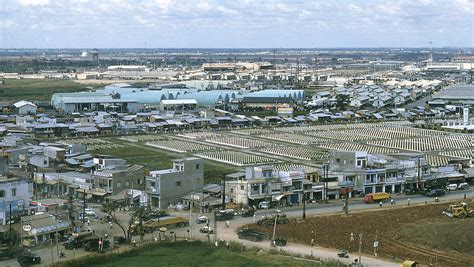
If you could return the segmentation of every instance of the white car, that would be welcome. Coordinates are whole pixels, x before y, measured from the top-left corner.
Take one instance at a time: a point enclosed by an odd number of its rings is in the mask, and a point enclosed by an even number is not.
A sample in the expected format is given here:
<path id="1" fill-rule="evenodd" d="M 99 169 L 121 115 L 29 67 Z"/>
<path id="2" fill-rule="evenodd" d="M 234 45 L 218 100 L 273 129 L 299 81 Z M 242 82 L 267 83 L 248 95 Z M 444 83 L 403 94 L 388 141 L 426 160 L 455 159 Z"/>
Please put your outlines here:
<path id="1" fill-rule="evenodd" d="M 266 209 L 270 208 L 269 202 L 265 201 L 263 201 L 259 203 L 258 206 L 259 209 Z"/>
<path id="2" fill-rule="evenodd" d="M 458 185 L 456 184 L 449 184 L 446 189 L 452 191 L 457 190 L 458 189 Z"/>
<path id="3" fill-rule="evenodd" d="M 207 226 L 202 227 L 199 231 L 202 233 L 211 234 L 215 233 L 214 232 L 214 231 L 211 227 Z"/>
<path id="4" fill-rule="evenodd" d="M 89 208 L 86 208 L 85 210 L 85 214 L 89 216 L 96 216 L 96 212 L 93 210 Z"/>

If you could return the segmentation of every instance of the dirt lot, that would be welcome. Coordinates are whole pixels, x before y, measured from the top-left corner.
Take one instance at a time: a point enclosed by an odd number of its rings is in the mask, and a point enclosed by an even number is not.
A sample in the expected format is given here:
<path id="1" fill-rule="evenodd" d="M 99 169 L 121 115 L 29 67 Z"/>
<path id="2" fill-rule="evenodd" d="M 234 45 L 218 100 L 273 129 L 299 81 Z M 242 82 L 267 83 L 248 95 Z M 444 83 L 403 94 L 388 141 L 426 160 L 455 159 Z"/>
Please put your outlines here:
<path id="1" fill-rule="evenodd" d="M 378 256 L 401 261 L 408 259 L 417 261 L 423 264 L 432 264 L 436 266 L 474 266 L 474 218 L 460 219 L 450 218 L 442 214 L 443 209 L 447 208 L 448 203 L 436 203 L 438 204 L 419 205 L 408 207 L 392 207 L 374 211 L 366 211 L 344 215 L 334 215 L 316 216 L 308 219 L 304 222 L 292 219 L 289 224 L 277 226 L 276 235 L 287 239 L 291 242 L 310 244 L 312 238 L 318 246 L 342 249 L 346 249 L 353 253 L 358 250 L 359 233 L 362 233 L 362 251 L 366 254 L 374 254 L 373 242 L 377 239 L 379 241 Z M 273 227 L 251 226 L 271 234 Z M 474 207 L 474 199 L 468 199 L 471 208 Z M 351 241 L 351 233 L 353 233 L 354 241 Z"/>

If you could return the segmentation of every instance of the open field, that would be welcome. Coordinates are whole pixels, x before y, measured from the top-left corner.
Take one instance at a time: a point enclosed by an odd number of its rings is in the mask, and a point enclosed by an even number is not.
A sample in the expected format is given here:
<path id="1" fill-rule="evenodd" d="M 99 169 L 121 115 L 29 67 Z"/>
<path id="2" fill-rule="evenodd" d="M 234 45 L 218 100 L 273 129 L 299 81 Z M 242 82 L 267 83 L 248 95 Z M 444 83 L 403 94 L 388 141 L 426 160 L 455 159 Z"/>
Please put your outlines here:
<path id="1" fill-rule="evenodd" d="M 59 80 L 27 79 L 17 80 L 9 79 L 4 81 L 6 83 L 0 85 L 0 99 L 3 101 L 12 101 L 12 102 L 20 100 L 39 101 L 50 101 L 52 94 L 62 92 L 62 93 L 83 91 L 89 89 L 93 89 L 99 87 L 99 85 L 81 84 L 66 80 Z"/>
<path id="2" fill-rule="evenodd" d="M 474 218 L 460 219 L 450 218 L 442 214 L 443 209 L 447 208 L 450 203 L 439 203 L 435 204 L 420 205 L 371 211 L 354 212 L 348 216 L 344 215 L 334 215 L 316 216 L 303 221 L 292 219 L 289 224 L 276 226 L 276 236 L 286 238 L 291 241 L 310 245 L 312 238 L 318 246 L 340 249 L 346 249 L 355 254 L 358 249 L 359 234 L 362 233 L 362 251 L 366 254 L 374 254 L 373 243 L 377 238 L 379 242 L 378 255 L 385 258 L 403 260 L 410 259 L 425 264 L 432 263 L 436 266 L 474 266 L 474 247 L 472 242 L 474 238 Z M 253 225 L 251 227 L 264 231 L 270 235 L 274 227 L 265 227 Z M 474 199 L 467 199 L 471 207 L 474 203 Z M 352 232 L 355 240 L 350 239 Z"/>
<path id="3" fill-rule="evenodd" d="M 223 247 L 216 247 L 212 244 L 197 242 L 177 242 L 156 245 L 118 255 L 108 256 L 95 256 L 88 258 L 64 263 L 59 266 L 69 266 L 73 267 L 80 266 L 114 267 L 143 266 L 260 266 L 303 266 L 314 266 L 318 262 L 302 259 L 296 259 L 292 257 L 259 252 L 255 249 L 248 249 L 241 253 L 240 246 L 232 244 L 230 250 Z M 320 266 L 337 266 L 335 265 L 325 264 Z"/>
<path id="4" fill-rule="evenodd" d="M 109 138 L 108 141 L 120 146 L 106 149 L 102 149 L 94 152 L 101 154 L 105 154 L 119 157 L 127 160 L 129 164 L 138 164 L 143 165 L 150 170 L 167 169 L 172 168 L 172 160 L 189 156 L 193 154 L 184 154 L 170 151 L 158 148 L 154 148 L 140 143 L 132 143 L 114 138 Z M 211 161 L 205 160 L 204 165 L 204 181 L 207 183 L 220 183 L 221 178 L 228 174 L 239 171 L 240 169 L 227 164 L 219 163 Z"/>

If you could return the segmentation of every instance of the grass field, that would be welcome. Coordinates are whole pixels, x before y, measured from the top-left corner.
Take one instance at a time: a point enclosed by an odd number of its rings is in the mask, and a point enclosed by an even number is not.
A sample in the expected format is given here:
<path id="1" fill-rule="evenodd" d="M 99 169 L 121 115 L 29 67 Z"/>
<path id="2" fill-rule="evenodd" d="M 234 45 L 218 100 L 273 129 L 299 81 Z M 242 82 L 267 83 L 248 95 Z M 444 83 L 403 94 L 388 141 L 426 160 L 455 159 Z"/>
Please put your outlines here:
<path id="1" fill-rule="evenodd" d="M 99 87 L 99 85 L 89 85 L 76 83 L 68 80 L 54 80 L 32 79 L 27 79 L 17 80 L 10 79 L 4 80 L 4 84 L 0 84 L 0 99 L 3 101 L 15 101 L 19 100 L 40 101 L 50 101 L 52 93 L 65 92 L 76 92 Z"/>
<path id="2" fill-rule="evenodd" d="M 185 157 L 192 156 L 191 154 L 185 154 L 185 155 L 147 146 L 143 144 L 138 144 L 126 142 L 115 138 L 112 138 L 107 141 L 124 145 L 126 146 L 122 148 L 118 148 L 104 149 L 99 152 L 101 154 L 105 154 L 119 157 L 126 160 L 130 164 L 138 164 L 143 165 L 150 170 L 168 169 L 172 167 L 172 160 Z M 239 171 L 239 168 L 230 165 L 204 160 L 204 183 L 220 183 L 220 181 L 225 175 Z"/>
<path id="3" fill-rule="evenodd" d="M 156 245 L 134 252 L 130 252 L 113 257 L 101 256 L 95 256 L 88 259 L 84 259 L 61 264 L 61 266 L 68 266 L 72 267 L 81 266 L 111 267 L 154 266 L 227 266 L 231 267 L 236 266 L 257 266 L 255 267 L 286 266 L 331 266 L 329 265 L 321 265 L 316 262 L 303 259 L 296 259 L 292 256 L 277 255 L 263 252 L 259 252 L 255 249 L 251 249 L 241 252 L 239 245 L 234 245 L 229 249 L 222 247 L 216 247 L 211 244 L 200 242 L 181 242 Z"/>

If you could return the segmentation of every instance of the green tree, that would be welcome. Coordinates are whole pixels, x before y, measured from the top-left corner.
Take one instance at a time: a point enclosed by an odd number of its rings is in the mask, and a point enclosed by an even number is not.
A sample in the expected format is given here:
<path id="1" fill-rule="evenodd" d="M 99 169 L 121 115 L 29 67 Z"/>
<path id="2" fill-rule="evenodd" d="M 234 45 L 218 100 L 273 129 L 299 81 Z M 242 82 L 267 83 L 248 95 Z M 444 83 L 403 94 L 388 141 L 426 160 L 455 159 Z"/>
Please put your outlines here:
<path id="1" fill-rule="evenodd" d="M 347 105 L 349 104 L 349 95 L 343 94 L 338 94 L 336 97 L 336 105 L 339 110 L 345 110 Z"/>

